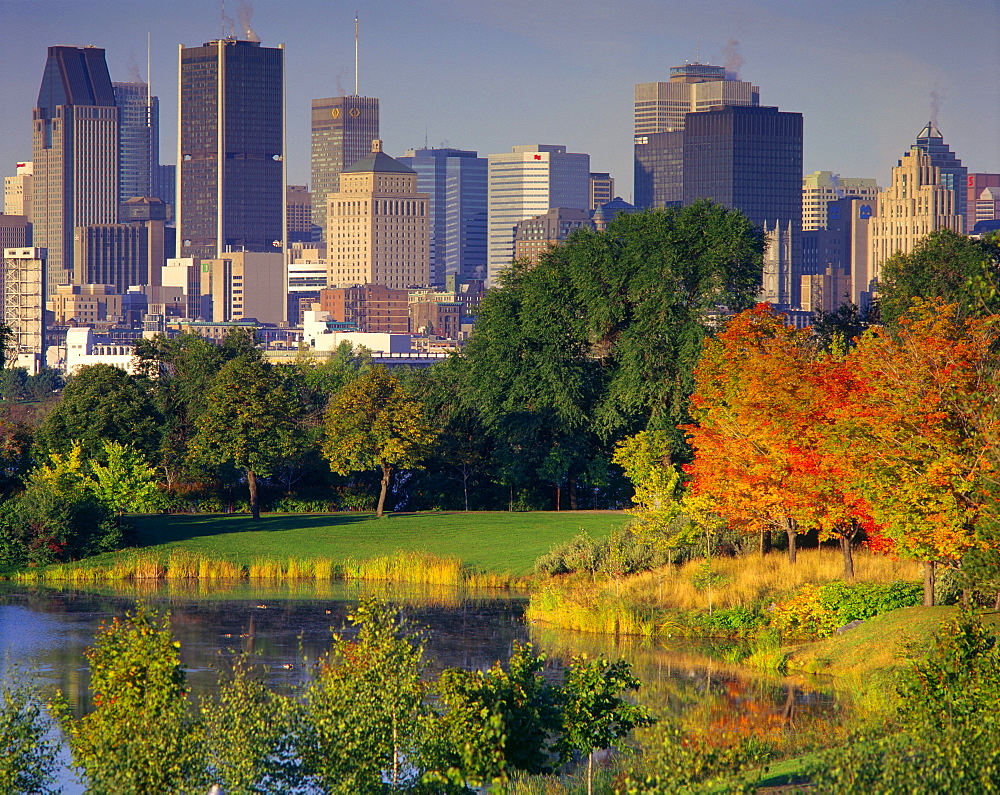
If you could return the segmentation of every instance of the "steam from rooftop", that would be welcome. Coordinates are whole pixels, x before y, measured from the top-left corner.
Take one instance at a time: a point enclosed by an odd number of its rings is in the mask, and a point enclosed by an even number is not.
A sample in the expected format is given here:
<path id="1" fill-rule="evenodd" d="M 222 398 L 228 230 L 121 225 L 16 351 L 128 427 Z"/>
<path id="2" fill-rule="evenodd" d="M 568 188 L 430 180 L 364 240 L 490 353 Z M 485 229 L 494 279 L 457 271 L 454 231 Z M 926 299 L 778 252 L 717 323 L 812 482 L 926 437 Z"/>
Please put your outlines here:
<path id="1" fill-rule="evenodd" d="M 739 48 L 739 41 L 734 39 L 730 38 L 723 49 L 724 67 L 726 71 L 726 78 L 732 80 L 738 80 L 740 71 L 744 64 L 744 59 L 740 53 Z"/>

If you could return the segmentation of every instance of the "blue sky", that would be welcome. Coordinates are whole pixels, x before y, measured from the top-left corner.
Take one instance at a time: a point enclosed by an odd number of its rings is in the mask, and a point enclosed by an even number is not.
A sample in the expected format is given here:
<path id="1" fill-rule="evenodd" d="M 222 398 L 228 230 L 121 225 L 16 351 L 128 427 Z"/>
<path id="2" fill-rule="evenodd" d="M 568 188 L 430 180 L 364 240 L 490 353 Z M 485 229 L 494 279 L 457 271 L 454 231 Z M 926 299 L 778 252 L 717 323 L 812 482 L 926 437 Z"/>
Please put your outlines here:
<path id="1" fill-rule="evenodd" d="M 762 103 L 805 114 L 804 170 L 832 170 L 846 177 L 873 177 L 887 185 L 890 169 L 934 112 L 947 142 L 971 171 L 1000 172 L 1000 0 L 843 0 L 819 4 L 808 0 L 603 0 L 406 0 L 258 0 L 252 4 L 226 0 L 225 12 L 240 30 L 241 10 L 266 46 L 286 45 L 289 181 L 309 182 L 309 101 L 354 88 L 353 18 L 357 7 L 361 19 L 360 94 L 380 97 L 384 149 L 395 156 L 410 147 L 447 145 L 486 153 L 506 151 L 516 144 L 553 143 L 591 154 L 591 170 L 612 172 L 621 196 L 631 198 L 633 83 L 668 79 L 668 68 L 694 59 L 722 65 L 728 52 L 743 60 L 739 76 L 760 86 Z M 152 85 L 161 102 L 161 161 L 175 162 L 177 47 L 199 45 L 226 32 L 218 0 L 104 0 L 0 0 L 0 174 L 13 174 L 15 161 L 30 158 L 30 119 L 49 45 L 104 46 L 114 81 L 146 73 L 146 32 L 152 34 Z"/>

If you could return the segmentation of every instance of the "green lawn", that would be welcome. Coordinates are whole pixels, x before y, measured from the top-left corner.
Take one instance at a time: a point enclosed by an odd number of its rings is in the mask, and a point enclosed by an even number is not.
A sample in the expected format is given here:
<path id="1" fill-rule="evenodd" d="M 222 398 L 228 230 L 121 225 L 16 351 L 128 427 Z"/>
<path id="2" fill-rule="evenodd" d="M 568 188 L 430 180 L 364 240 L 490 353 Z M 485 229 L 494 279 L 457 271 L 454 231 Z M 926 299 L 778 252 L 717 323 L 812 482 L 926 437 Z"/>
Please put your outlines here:
<path id="1" fill-rule="evenodd" d="M 481 571 L 522 575 L 530 572 L 535 559 L 556 544 L 563 543 L 584 530 L 596 539 L 606 537 L 613 529 L 624 526 L 631 518 L 622 512 L 448 512 L 393 515 L 380 520 L 369 514 L 335 514 L 309 515 L 265 514 L 257 524 L 247 515 L 146 515 L 131 517 L 137 527 L 139 544 L 144 547 L 183 548 L 193 552 L 246 564 L 259 557 L 290 558 L 366 559 L 401 551 L 427 552 L 442 557 L 459 557 L 467 566 Z"/>

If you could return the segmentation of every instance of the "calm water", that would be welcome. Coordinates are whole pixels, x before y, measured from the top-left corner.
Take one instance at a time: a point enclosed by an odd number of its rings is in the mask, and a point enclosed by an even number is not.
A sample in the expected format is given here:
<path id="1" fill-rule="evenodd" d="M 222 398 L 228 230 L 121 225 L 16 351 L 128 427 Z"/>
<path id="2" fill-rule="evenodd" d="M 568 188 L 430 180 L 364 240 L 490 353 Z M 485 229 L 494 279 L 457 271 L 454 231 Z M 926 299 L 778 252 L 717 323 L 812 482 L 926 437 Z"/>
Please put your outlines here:
<path id="1" fill-rule="evenodd" d="M 548 654 L 547 669 L 555 681 L 571 656 L 582 652 L 629 660 L 643 684 L 641 699 L 657 710 L 688 714 L 687 719 L 712 730 L 790 731 L 800 718 L 819 719 L 837 713 L 837 703 L 829 693 L 792 680 L 763 676 L 750 670 L 713 661 L 704 645 L 680 641 L 668 648 L 648 643 L 556 631 L 524 623 L 525 599 L 505 593 L 466 593 L 448 588 L 359 587 L 311 583 L 264 587 L 243 582 L 232 586 L 176 584 L 99 593 L 52 589 L 0 586 L 0 661 L 30 671 L 37 684 L 62 691 L 78 715 L 89 709 L 88 674 L 84 653 L 102 622 L 133 608 L 139 597 L 156 608 L 170 611 L 173 630 L 181 645 L 181 656 L 194 694 L 211 694 L 219 674 L 236 654 L 247 652 L 264 671 L 271 687 L 288 691 L 306 681 L 308 666 L 302 660 L 314 660 L 330 648 L 331 632 L 345 628 L 348 614 L 361 594 L 374 594 L 398 604 L 409 622 L 424 629 L 432 672 L 447 667 L 481 669 L 508 660 L 514 641 L 533 643 Z M 66 773 L 62 780 L 66 794 L 82 791 Z"/>

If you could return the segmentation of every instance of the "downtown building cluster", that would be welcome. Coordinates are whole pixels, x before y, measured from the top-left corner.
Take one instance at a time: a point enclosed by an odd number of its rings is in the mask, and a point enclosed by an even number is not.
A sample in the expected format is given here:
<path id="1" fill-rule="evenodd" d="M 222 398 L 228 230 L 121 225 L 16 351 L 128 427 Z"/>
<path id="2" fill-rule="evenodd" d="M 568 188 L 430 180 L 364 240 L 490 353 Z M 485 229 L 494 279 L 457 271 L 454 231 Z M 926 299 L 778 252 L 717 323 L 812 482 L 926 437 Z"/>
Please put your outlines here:
<path id="1" fill-rule="evenodd" d="M 445 354 L 469 335 L 474 306 L 515 257 L 532 261 L 582 227 L 601 230 L 620 212 L 681 206 L 705 198 L 741 211 L 767 234 L 761 295 L 799 324 L 849 301 L 864 308 L 877 290 L 880 263 L 939 228 L 968 233 L 996 227 L 1000 218 L 1000 175 L 969 173 L 930 122 L 893 169 L 891 185 L 883 191 L 872 178 L 843 178 L 829 170 L 803 176 L 803 115 L 761 104 L 761 89 L 718 66 L 696 63 L 670 68 L 669 80 L 635 85 L 634 205 L 615 196 L 613 175 L 591 170 L 590 156 L 560 145 L 528 144 L 484 156 L 472 149 L 422 148 L 390 157 L 379 138 L 379 99 L 353 94 L 312 100 L 310 185 L 288 185 L 285 122 L 285 48 L 264 46 L 249 33 L 246 40 L 229 37 L 178 50 L 176 165 L 160 164 L 159 103 L 146 82 L 112 82 L 102 48 L 50 47 L 32 120 L 32 159 L 17 163 L 5 182 L 5 211 L 1 215 L 3 321 L 15 331 L 8 359 L 32 370 L 48 365 L 69 369 L 101 360 L 129 368 L 132 341 L 143 334 L 193 332 L 218 340 L 233 326 L 253 326 L 269 347 L 293 355 L 302 345 L 319 354 L 349 340 L 386 358 L 415 363 Z"/>

